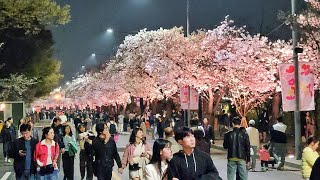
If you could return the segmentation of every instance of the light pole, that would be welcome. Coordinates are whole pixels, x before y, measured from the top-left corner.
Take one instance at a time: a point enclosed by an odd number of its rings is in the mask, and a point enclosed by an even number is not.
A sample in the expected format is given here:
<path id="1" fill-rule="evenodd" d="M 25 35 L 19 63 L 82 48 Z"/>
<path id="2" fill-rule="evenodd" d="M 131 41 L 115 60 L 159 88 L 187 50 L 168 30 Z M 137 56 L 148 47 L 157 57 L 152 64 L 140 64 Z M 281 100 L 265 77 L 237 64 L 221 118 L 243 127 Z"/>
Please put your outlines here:
<path id="1" fill-rule="evenodd" d="M 190 0 L 187 0 L 187 10 L 186 8 L 187 12 L 187 13 L 186 17 L 187 15 L 186 19 L 187 23 L 186 21 L 187 25 L 186 23 L 187 36 L 191 35 L 190 34 L 189 18 L 190 10 Z"/>
<path id="2" fill-rule="evenodd" d="M 299 69 L 298 54 L 299 48 L 297 48 L 297 27 L 296 18 L 297 16 L 295 10 L 296 12 L 296 0 L 291 0 L 291 7 L 292 13 L 291 11 L 292 25 L 292 40 L 293 56 L 295 71 L 294 70 L 295 82 L 295 89 L 296 105 L 294 113 L 295 131 L 295 155 L 297 160 L 301 160 L 301 131 L 300 112 L 300 97 L 299 93 L 300 89 L 299 84 Z"/>

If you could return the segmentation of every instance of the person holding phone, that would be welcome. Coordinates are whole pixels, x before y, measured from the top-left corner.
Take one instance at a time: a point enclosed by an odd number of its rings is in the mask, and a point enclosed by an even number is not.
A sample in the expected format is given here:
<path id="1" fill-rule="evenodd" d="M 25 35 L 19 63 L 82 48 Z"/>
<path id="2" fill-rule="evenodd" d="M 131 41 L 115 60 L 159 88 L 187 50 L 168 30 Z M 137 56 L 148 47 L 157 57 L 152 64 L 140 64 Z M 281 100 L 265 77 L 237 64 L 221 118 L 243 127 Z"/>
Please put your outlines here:
<path id="1" fill-rule="evenodd" d="M 38 141 L 32 137 L 31 136 L 31 128 L 29 124 L 21 124 L 20 129 L 21 136 L 20 138 L 15 140 L 13 144 L 12 153 L 12 157 L 14 160 L 14 164 L 13 164 L 16 175 L 16 179 L 19 180 L 26 180 L 33 179 L 35 174 L 36 174 L 36 166 L 33 160 L 34 152 L 36 145 Z"/>

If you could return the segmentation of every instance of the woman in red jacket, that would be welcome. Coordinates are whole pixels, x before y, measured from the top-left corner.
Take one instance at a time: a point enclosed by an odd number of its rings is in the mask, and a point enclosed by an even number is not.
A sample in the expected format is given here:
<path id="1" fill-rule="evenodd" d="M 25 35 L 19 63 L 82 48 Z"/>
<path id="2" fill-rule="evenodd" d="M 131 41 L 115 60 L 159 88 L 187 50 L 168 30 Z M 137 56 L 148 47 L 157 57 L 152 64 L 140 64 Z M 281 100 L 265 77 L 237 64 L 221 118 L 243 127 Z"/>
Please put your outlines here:
<path id="1" fill-rule="evenodd" d="M 35 160 L 37 164 L 37 179 L 40 180 L 54 179 L 58 179 L 59 170 L 58 169 L 57 163 L 57 159 L 59 155 L 59 145 L 53 140 L 54 136 L 54 131 L 51 127 L 47 127 L 43 129 L 43 132 L 42 139 L 36 146 L 36 147 L 34 155 Z"/>

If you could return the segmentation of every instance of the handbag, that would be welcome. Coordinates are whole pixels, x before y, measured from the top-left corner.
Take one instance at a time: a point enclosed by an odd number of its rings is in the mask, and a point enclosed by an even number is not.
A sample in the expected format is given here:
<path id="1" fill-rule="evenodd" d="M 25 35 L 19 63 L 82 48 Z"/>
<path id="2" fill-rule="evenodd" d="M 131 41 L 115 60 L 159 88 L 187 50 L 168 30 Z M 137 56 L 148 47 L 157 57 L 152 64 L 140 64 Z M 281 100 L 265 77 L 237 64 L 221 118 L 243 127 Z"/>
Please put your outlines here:
<path id="1" fill-rule="evenodd" d="M 71 141 L 69 145 L 68 155 L 71 156 L 75 156 L 76 155 L 78 150 L 77 151 L 77 147 L 73 141 Z"/>
<path id="2" fill-rule="evenodd" d="M 140 164 L 136 163 L 132 165 L 130 163 L 129 165 L 129 170 L 134 171 L 136 171 L 140 169 L 139 165 Z"/>
<path id="3" fill-rule="evenodd" d="M 40 168 L 39 172 L 40 176 L 49 175 L 47 174 L 52 174 L 54 172 L 54 168 L 53 164 L 51 164 L 44 166 L 40 167 Z M 56 147 L 57 149 L 56 143 L 54 147 L 55 151 L 56 152 Z M 56 153 L 54 153 L 54 157 L 56 154 Z"/>
<path id="4" fill-rule="evenodd" d="M 41 176 L 48 175 L 48 174 L 52 174 L 54 170 L 54 168 L 52 164 L 48 165 L 45 166 L 41 167 L 40 166 L 40 171 L 39 172 Z"/>

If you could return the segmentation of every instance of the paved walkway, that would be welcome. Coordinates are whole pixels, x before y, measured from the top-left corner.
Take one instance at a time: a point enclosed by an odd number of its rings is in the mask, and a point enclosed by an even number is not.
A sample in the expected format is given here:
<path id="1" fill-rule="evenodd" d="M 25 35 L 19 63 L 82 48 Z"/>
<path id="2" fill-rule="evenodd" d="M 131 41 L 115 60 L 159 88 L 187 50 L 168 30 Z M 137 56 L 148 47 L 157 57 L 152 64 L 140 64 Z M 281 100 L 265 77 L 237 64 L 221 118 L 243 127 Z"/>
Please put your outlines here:
<path id="1" fill-rule="evenodd" d="M 281 172 L 274 170 L 269 172 L 263 173 L 256 172 L 258 173 L 249 172 L 249 179 L 256 179 L 257 177 L 261 180 L 280 179 L 285 179 L 292 180 L 301 179 L 301 174 L 299 170 L 301 161 L 298 161 L 291 158 L 287 158 L 286 167 L 287 171 Z M 222 146 L 223 140 L 216 140 L 216 144 L 211 147 L 211 153 L 213 161 L 221 175 L 222 179 L 226 179 L 226 152 Z M 15 179 L 13 170 L 12 163 L 4 163 L 4 159 L 0 158 L 0 166 L 1 164 L 0 172 L 0 176 L 1 180 L 13 180 Z M 127 134 L 123 134 L 119 136 L 119 140 L 117 144 L 118 149 L 121 159 L 122 157 L 123 151 L 126 145 L 128 144 L 130 135 L 128 132 Z M 128 168 L 125 168 L 123 174 L 117 174 L 117 166 L 115 163 L 113 175 L 113 179 L 116 180 L 122 179 L 124 180 L 129 179 Z M 76 155 L 75 160 L 75 175 L 74 179 L 76 180 L 80 179 L 79 160 L 79 155 Z M 39 133 L 43 127 L 50 126 L 50 122 L 47 120 L 41 121 L 34 126 L 39 129 Z M 147 136 L 147 142 L 152 146 L 154 141 L 150 136 Z M 61 169 L 59 179 L 63 179 L 63 173 Z M 2 158 L 2 145 L 0 146 L 0 152 Z M 258 161 L 257 164 L 261 164 Z M 5 176 L 8 175 L 8 177 Z"/>

